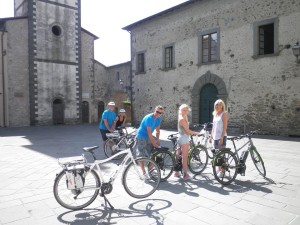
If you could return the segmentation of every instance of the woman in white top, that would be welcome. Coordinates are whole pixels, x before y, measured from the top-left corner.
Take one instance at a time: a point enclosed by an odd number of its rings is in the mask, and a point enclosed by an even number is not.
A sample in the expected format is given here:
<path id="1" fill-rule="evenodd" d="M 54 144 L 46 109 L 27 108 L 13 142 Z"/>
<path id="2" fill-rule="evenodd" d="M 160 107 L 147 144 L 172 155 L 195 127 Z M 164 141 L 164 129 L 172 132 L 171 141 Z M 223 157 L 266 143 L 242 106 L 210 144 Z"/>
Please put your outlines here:
<path id="1" fill-rule="evenodd" d="M 219 99 L 214 103 L 213 120 L 213 125 L 210 140 L 210 144 L 213 138 L 214 142 L 214 148 L 219 149 L 226 146 L 227 134 L 228 119 L 227 112 L 225 112 L 225 104 L 223 100 Z M 220 170 L 218 176 L 223 176 L 223 171 Z"/>
<path id="2" fill-rule="evenodd" d="M 190 178 L 188 171 L 187 160 L 188 156 L 189 144 L 189 135 L 198 134 L 200 133 L 196 132 L 195 132 L 189 129 L 188 114 L 190 110 L 190 108 L 187 104 L 183 104 L 179 107 L 178 116 L 178 131 L 179 135 L 178 140 L 179 149 L 176 154 L 177 154 L 177 156 L 182 153 L 182 165 L 184 174 L 183 175 L 183 179 L 186 180 Z M 179 177 L 180 175 L 178 171 L 176 171 L 174 175 L 175 177 Z"/>
<path id="3" fill-rule="evenodd" d="M 219 99 L 214 103 L 213 120 L 213 125 L 210 140 L 210 142 L 213 138 L 215 148 L 226 147 L 227 133 L 228 119 L 227 112 L 225 112 L 225 104 L 223 100 Z"/>

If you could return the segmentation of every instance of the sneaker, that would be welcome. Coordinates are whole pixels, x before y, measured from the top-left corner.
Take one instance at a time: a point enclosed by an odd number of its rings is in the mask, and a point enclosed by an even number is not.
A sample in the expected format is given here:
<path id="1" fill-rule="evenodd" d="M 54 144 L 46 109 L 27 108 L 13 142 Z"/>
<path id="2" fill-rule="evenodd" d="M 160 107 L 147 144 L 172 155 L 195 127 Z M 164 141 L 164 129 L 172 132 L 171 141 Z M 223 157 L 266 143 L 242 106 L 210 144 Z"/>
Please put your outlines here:
<path id="1" fill-rule="evenodd" d="M 180 177 L 180 175 L 179 171 L 175 171 L 174 176 L 175 177 Z"/>
<path id="2" fill-rule="evenodd" d="M 224 173 L 223 171 L 219 171 L 217 175 L 219 178 L 223 178 L 225 174 Z"/>
<path id="3" fill-rule="evenodd" d="M 150 176 L 146 173 L 143 174 L 145 180 L 150 180 Z"/>
<path id="4" fill-rule="evenodd" d="M 189 174 L 187 173 L 185 173 L 183 177 L 184 180 L 189 180 L 190 178 Z"/>

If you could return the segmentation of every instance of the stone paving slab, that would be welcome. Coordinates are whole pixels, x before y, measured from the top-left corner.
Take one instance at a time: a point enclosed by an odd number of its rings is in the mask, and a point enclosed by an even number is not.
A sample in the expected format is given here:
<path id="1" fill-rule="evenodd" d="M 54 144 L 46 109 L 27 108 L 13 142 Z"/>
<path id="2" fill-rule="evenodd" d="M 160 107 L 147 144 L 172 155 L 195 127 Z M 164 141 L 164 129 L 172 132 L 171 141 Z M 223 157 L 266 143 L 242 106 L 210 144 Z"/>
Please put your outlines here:
<path id="1" fill-rule="evenodd" d="M 95 202 L 85 209 L 76 211 L 70 211 L 60 206 L 55 200 L 53 194 L 53 183 L 56 175 L 61 169 L 57 163 L 57 158 L 73 156 L 82 154 L 82 147 L 95 145 L 102 146 L 98 125 L 94 125 L 54 126 L 15 128 L 0 128 L 0 175 L 1 179 L 0 194 L 0 225 L 20 225 L 33 224 L 42 225 L 71 224 L 75 225 L 98 224 L 140 224 L 167 224 L 200 224 L 231 224 L 270 225 L 300 224 L 300 138 L 294 138 L 267 136 L 254 136 L 253 141 L 265 162 L 267 173 L 267 179 L 261 178 L 250 159 L 247 163 L 247 171 L 244 177 L 238 175 L 236 181 L 226 187 L 221 185 L 213 178 L 211 165 L 200 175 L 194 176 L 187 182 L 171 176 L 167 182 L 161 183 L 158 191 L 146 199 L 136 199 L 129 196 L 125 191 L 119 178 L 115 183 L 111 194 L 107 196 L 116 209 L 111 210 L 105 206 L 102 198 L 98 197 Z M 162 130 L 161 138 L 163 146 L 171 147 L 171 143 L 167 141 L 166 137 L 175 131 Z M 104 171 L 108 172 L 117 166 L 113 161 L 103 166 Z M 101 158 L 105 158 L 103 150 L 97 149 L 97 155 Z M 87 160 L 91 160 L 90 155 Z"/>

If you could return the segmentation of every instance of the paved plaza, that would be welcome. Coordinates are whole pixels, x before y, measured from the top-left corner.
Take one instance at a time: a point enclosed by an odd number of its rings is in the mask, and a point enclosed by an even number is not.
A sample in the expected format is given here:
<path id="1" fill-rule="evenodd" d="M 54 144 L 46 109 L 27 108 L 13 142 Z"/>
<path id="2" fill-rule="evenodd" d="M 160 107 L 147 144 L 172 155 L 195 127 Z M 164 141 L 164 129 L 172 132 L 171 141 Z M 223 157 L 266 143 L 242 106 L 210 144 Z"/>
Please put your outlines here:
<path id="1" fill-rule="evenodd" d="M 213 178 L 211 164 L 201 175 L 193 176 L 188 182 L 171 176 L 167 182 L 161 183 L 158 190 L 151 196 L 145 199 L 136 199 L 129 196 L 125 191 L 118 176 L 112 194 L 106 195 L 116 210 L 105 208 L 103 198 L 98 197 L 94 203 L 85 209 L 76 211 L 71 211 L 62 207 L 55 201 L 52 190 L 55 176 L 61 169 L 57 162 L 57 158 L 78 155 L 82 154 L 82 147 L 102 144 L 97 124 L 92 125 L 56 126 L 13 128 L 0 128 L 0 225 L 52 225 L 61 224 L 84 225 L 109 224 L 144 225 L 150 224 L 169 225 L 184 224 L 188 225 L 219 224 L 241 225 L 245 224 L 260 225 L 271 225 L 300 224 L 300 138 L 277 137 L 271 136 L 254 136 L 253 141 L 265 162 L 267 173 L 267 179 L 262 178 L 253 165 L 252 161 L 248 157 L 246 174 L 243 178 L 239 174 L 235 182 L 227 186 L 221 185 Z M 165 137 L 174 131 L 162 130 L 162 146 L 172 146 Z M 108 163 L 102 168 L 106 171 L 114 170 L 116 163 Z M 103 151 L 100 147 L 96 152 L 100 159 L 105 157 Z"/>

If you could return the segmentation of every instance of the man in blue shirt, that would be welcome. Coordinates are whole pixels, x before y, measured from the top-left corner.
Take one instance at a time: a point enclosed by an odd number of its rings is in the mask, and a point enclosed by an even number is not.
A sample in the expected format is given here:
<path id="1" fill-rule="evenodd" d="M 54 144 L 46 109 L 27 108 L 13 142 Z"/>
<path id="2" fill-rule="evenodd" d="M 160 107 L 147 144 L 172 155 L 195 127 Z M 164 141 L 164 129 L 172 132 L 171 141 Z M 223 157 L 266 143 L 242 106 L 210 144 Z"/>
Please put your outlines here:
<path id="1" fill-rule="evenodd" d="M 161 122 L 161 118 L 160 116 L 164 113 L 164 109 L 163 107 L 159 105 L 160 106 L 156 106 L 154 112 L 149 114 L 144 117 L 137 132 L 137 142 L 136 157 L 149 157 L 151 154 L 152 149 L 155 148 L 159 147 L 160 126 Z M 143 162 L 140 162 L 139 164 L 143 172 L 144 177 L 145 181 L 150 179 L 149 173 L 150 175 L 153 171 L 153 166 L 149 165 L 148 172 L 149 174 L 146 173 L 145 167 Z M 152 134 L 155 129 L 156 131 L 156 136 L 155 138 Z"/>
<path id="2" fill-rule="evenodd" d="M 103 142 L 103 150 L 107 139 L 106 134 L 109 133 L 113 132 L 115 130 L 116 120 L 116 114 L 114 111 L 115 107 L 115 103 L 113 102 L 109 102 L 108 105 L 108 109 L 103 112 L 101 120 L 99 126 Z"/>
<path id="3" fill-rule="evenodd" d="M 137 142 L 136 157 L 149 157 L 153 148 L 157 148 L 159 146 L 160 126 L 161 122 L 161 118 L 160 116 L 164 113 L 164 109 L 163 107 L 159 105 L 160 106 L 156 106 L 154 112 L 149 114 L 144 117 L 137 132 Z M 152 134 L 155 129 L 156 131 L 156 136 L 155 138 Z"/>

